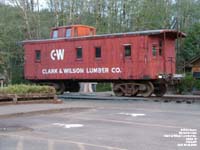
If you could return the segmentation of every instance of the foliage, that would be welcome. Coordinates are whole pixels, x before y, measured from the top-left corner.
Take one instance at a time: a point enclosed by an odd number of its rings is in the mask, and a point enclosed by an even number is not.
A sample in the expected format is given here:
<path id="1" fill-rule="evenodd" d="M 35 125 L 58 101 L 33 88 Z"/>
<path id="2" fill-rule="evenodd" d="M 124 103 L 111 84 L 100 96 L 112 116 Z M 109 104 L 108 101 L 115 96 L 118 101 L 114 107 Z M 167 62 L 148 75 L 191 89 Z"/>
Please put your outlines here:
<path id="1" fill-rule="evenodd" d="M 197 79 L 194 84 L 194 89 L 196 90 L 200 90 L 200 80 Z"/>
<path id="2" fill-rule="evenodd" d="M 193 57 L 198 56 L 196 55 L 200 55 L 200 23 L 196 23 L 192 26 L 191 26 L 187 35 L 187 37 L 184 42 L 182 54 L 182 58 L 183 58 L 187 61 L 188 61 Z"/>
<path id="3" fill-rule="evenodd" d="M 181 93 L 185 93 L 192 92 L 194 90 L 200 90 L 200 80 L 194 78 L 192 74 L 187 74 L 176 87 L 177 92 L 181 94 Z"/>
<path id="4" fill-rule="evenodd" d="M 23 59 L 23 51 L 17 44 L 20 40 L 24 39 L 23 30 L 23 26 L 21 25 L 22 19 L 21 17 L 20 19 L 20 14 L 17 10 L 16 8 L 11 9 L 11 7 L 7 6 L 0 6 L 0 55 L 1 59 L 0 68 L 0 73 L 4 74 L 4 75 L 10 83 L 12 79 L 12 75 L 13 77 L 16 75 L 18 76 L 18 74 L 14 74 L 14 69 L 17 68 L 20 70 L 21 67 L 22 69 Z M 20 76 L 22 76 L 22 72 L 19 72 Z"/>
<path id="5" fill-rule="evenodd" d="M 111 91 L 112 89 L 111 88 L 111 84 L 109 83 L 98 83 L 96 87 L 96 91 L 98 92 Z"/>
<path id="6" fill-rule="evenodd" d="M 31 85 L 17 84 L 19 85 L 9 85 L 8 87 L 0 88 L 0 94 L 29 94 L 40 93 L 44 93 L 55 94 L 56 93 L 55 88 L 49 86 L 45 86 Z"/>
<path id="7" fill-rule="evenodd" d="M 181 81 L 178 85 L 177 88 L 178 93 L 187 92 L 191 92 L 194 86 L 195 80 L 192 75 L 193 74 L 187 74 Z"/>

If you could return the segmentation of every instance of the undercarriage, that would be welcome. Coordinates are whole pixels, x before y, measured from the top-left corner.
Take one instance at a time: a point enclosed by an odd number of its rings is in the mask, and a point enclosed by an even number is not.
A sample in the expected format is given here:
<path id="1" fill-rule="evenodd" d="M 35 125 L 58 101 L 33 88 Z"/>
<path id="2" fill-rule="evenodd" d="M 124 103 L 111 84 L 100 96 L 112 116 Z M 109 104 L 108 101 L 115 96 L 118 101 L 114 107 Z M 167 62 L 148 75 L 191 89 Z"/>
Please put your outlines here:
<path id="1" fill-rule="evenodd" d="M 126 81 L 118 82 L 113 82 L 112 86 L 113 91 L 116 96 L 137 96 L 148 97 L 152 95 L 153 94 L 158 97 L 161 97 L 166 93 L 167 89 L 167 85 L 165 81 L 155 80 L 152 81 L 136 81 L 124 82 Z M 47 85 L 52 86 L 56 89 L 57 93 L 58 94 L 62 94 L 66 91 L 73 92 L 79 92 L 80 88 L 79 82 L 77 81 L 50 81 L 48 82 L 40 82 L 39 84 Z"/>
<path id="2" fill-rule="evenodd" d="M 161 97 L 166 93 L 167 89 L 166 83 L 153 82 L 149 81 L 145 81 L 143 82 L 139 82 L 121 83 L 113 83 L 113 92 L 114 92 L 116 96 L 139 96 L 148 97 L 152 95 L 153 94 L 158 97 Z"/>

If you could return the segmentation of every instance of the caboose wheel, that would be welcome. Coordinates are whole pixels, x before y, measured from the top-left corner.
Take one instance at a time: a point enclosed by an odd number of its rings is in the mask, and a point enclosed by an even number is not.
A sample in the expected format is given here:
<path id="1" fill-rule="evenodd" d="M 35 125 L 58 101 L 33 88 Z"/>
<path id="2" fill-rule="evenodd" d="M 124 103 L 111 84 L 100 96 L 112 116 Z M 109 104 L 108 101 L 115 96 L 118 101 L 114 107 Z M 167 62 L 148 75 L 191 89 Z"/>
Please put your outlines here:
<path id="1" fill-rule="evenodd" d="M 154 87 L 152 83 L 150 82 L 146 82 L 144 83 L 143 83 L 145 87 L 145 90 L 143 90 L 139 92 L 143 97 L 147 97 L 151 96 L 152 92 L 153 94 L 154 88 Z"/>
<path id="2" fill-rule="evenodd" d="M 53 87 L 56 89 L 56 93 L 59 94 L 63 94 L 65 90 L 65 86 L 64 83 L 52 83 Z"/>
<path id="3" fill-rule="evenodd" d="M 136 96 L 138 92 L 138 86 L 134 83 L 129 83 L 127 84 L 126 85 L 126 94 L 124 95 L 129 96 Z"/>
<path id="4" fill-rule="evenodd" d="M 114 92 L 116 96 L 124 96 L 123 88 L 122 85 L 118 84 L 113 84 L 113 92 Z"/>
<path id="5" fill-rule="evenodd" d="M 166 84 L 162 83 L 163 84 L 156 84 L 155 86 L 154 93 L 157 97 L 161 97 L 166 93 L 167 89 L 167 88 Z"/>

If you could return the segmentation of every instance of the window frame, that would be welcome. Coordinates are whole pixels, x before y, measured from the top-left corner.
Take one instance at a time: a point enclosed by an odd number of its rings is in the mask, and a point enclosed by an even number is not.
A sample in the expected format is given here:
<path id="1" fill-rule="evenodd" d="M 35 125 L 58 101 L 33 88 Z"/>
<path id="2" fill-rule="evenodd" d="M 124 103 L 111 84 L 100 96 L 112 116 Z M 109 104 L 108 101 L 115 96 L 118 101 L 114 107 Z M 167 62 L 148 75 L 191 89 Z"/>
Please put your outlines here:
<path id="1" fill-rule="evenodd" d="M 158 52 L 159 56 L 162 56 L 163 54 L 163 40 L 159 40 L 159 48 Z"/>
<path id="2" fill-rule="evenodd" d="M 58 29 L 55 30 L 53 30 L 52 37 L 53 39 L 57 39 L 58 38 Z M 57 35 L 55 36 L 55 35 Z M 56 33 L 56 34 L 55 33 Z"/>
<path id="3" fill-rule="evenodd" d="M 102 57 L 102 50 L 101 46 L 95 46 L 95 58 L 97 59 L 101 59 Z M 99 50 L 101 51 L 98 51 Z"/>
<path id="4" fill-rule="evenodd" d="M 131 58 L 132 54 L 132 44 L 123 44 L 124 56 L 126 58 Z M 127 55 L 127 47 L 129 47 L 129 55 Z"/>
<path id="5" fill-rule="evenodd" d="M 78 28 L 76 26 L 74 29 L 74 37 L 78 37 Z"/>
<path id="6" fill-rule="evenodd" d="M 41 62 L 41 50 L 35 50 L 35 62 Z M 38 54 L 39 54 L 39 55 L 38 56 Z"/>
<path id="7" fill-rule="evenodd" d="M 153 58 L 154 57 L 158 56 L 157 55 L 157 46 L 158 48 L 157 44 L 152 44 L 151 50 Z"/>
<path id="8" fill-rule="evenodd" d="M 83 48 L 81 47 L 76 47 L 76 59 L 78 60 L 82 60 L 83 58 Z M 77 52 L 81 52 L 81 57 L 78 56 L 79 53 Z M 82 51 L 79 51 L 80 50 Z"/>
<path id="9" fill-rule="evenodd" d="M 66 28 L 65 35 L 66 38 L 71 38 L 72 34 L 72 29 L 70 28 Z"/>
<path id="10" fill-rule="evenodd" d="M 89 34 L 90 36 L 94 35 L 94 30 L 92 29 L 90 29 Z"/>

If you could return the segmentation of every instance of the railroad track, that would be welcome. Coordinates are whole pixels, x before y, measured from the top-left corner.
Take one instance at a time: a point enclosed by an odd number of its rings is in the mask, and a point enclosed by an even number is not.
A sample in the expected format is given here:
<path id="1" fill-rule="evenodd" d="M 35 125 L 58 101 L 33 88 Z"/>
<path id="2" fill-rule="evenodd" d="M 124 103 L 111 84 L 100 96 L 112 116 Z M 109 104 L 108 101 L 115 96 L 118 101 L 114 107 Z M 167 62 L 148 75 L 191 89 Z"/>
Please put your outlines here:
<path id="1" fill-rule="evenodd" d="M 74 99 L 91 100 L 140 100 L 149 101 L 149 100 L 157 102 L 171 102 L 182 103 L 186 103 L 190 104 L 196 102 L 200 102 L 200 96 L 186 95 L 168 95 L 161 97 L 157 97 L 153 96 L 149 97 L 121 97 L 113 96 L 112 94 L 108 95 L 104 95 L 90 94 L 78 94 L 80 93 L 75 94 L 67 93 L 68 94 L 60 95 L 59 94 L 58 98 L 67 100 L 68 99 Z"/>
<path id="2" fill-rule="evenodd" d="M 145 98 L 145 99 L 152 100 L 159 102 L 159 101 L 168 102 L 173 102 L 173 101 L 177 103 L 181 103 L 185 102 L 189 104 L 194 103 L 196 101 L 200 101 L 200 97 L 183 97 L 171 96 L 157 97 L 152 96 L 152 97 Z"/>

